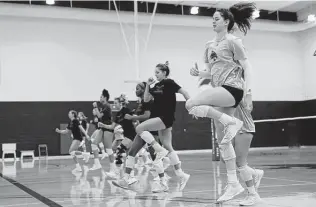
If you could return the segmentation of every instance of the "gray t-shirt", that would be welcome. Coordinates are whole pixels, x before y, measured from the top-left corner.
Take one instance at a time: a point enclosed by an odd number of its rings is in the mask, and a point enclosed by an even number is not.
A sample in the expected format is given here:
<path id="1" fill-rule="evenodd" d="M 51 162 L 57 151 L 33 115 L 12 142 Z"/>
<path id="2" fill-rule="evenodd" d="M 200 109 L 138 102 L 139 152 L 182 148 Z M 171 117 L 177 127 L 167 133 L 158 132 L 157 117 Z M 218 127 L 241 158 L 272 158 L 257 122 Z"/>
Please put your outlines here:
<path id="1" fill-rule="evenodd" d="M 244 80 L 242 77 L 243 70 L 239 63 L 239 60 L 247 59 L 245 50 L 243 45 L 241 39 L 230 34 L 227 34 L 222 41 L 218 42 L 214 40 L 207 42 L 204 57 L 205 62 L 207 65 L 207 69 L 211 74 L 211 85 L 214 87 L 218 87 L 223 85 L 227 85 L 233 87 L 244 90 L 244 84 L 245 86 Z"/>

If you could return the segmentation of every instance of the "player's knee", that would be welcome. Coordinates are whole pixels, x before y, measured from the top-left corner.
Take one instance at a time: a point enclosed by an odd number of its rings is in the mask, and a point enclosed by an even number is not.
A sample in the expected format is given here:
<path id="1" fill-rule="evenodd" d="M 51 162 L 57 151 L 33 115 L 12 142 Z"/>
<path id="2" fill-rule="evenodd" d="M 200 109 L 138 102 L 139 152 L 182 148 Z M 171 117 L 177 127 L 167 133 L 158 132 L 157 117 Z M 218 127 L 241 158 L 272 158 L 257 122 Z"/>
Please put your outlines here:
<path id="1" fill-rule="evenodd" d="M 75 156 L 75 151 L 73 150 L 69 150 L 69 154 L 72 156 Z"/>
<path id="2" fill-rule="evenodd" d="M 230 160 L 236 158 L 236 156 L 235 151 L 231 142 L 223 144 L 219 144 L 219 147 L 221 155 L 224 161 Z"/>
<path id="3" fill-rule="evenodd" d="M 135 128 L 137 129 L 135 129 L 137 134 L 141 134 L 144 130 L 145 132 L 145 130 L 142 124 L 139 125 Z"/>
<path id="4" fill-rule="evenodd" d="M 238 168 L 244 166 L 248 165 L 247 164 L 246 158 L 245 160 L 244 157 L 240 156 L 236 156 L 236 165 Z"/>
<path id="5" fill-rule="evenodd" d="M 191 98 L 187 100 L 185 104 L 185 106 L 188 111 L 194 106 L 193 101 Z"/>

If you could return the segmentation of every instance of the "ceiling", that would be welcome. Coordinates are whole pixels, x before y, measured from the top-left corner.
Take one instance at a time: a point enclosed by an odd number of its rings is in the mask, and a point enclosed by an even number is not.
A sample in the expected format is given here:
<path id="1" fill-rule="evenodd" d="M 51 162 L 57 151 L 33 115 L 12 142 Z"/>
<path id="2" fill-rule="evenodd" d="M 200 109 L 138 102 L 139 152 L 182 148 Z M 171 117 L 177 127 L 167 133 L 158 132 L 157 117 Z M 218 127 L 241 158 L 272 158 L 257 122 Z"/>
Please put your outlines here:
<path id="1" fill-rule="evenodd" d="M 314 3 L 315 5 L 315 1 L 307 1 L 298 0 L 294 1 L 247 1 L 250 2 L 255 2 L 258 9 L 273 11 L 279 11 L 296 12 L 309 6 L 313 4 Z M 237 2 L 243 2 L 241 1 L 226 1 L 220 0 L 198 1 L 178 1 L 174 0 L 164 1 L 159 0 L 158 2 L 161 3 L 169 4 L 182 5 L 194 6 L 220 8 L 228 8 Z M 154 2 L 157 0 L 146 0 L 149 2 Z"/>

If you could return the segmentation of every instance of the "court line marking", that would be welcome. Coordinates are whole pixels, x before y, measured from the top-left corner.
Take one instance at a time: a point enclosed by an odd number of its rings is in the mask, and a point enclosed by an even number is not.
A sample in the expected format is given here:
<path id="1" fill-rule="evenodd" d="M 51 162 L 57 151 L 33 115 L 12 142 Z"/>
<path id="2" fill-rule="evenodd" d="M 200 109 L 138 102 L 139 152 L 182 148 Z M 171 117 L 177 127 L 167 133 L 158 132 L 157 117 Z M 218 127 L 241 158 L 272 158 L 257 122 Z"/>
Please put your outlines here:
<path id="1" fill-rule="evenodd" d="M 305 181 L 293 180 L 282 178 L 278 178 L 268 177 L 264 176 L 263 179 L 267 179 L 280 180 L 294 182 L 298 182 L 310 184 L 316 184 L 315 182 Z M 204 170 L 199 170 L 195 169 L 183 168 L 186 170 L 191 171 L 206 172 L 212 173 L 215 174 L 215 173 L 218 174 L 222 174 L 226 175 L 226 173 L 221 173 L 223 172 L 218 173 L 214 171 Z"/>
<path id="2" fill-rule="evenodd" d="M 36 199 L 40 201 L 48 206 L 53 207 L 62 207 L 62 206 L 47 198 L 40 194 L 25 186 L 17 181 L 10 178 L 6 176 L 5 176 L 1 173 L 0 172 L 0 177 L 1 177 L 17 187 L 23 191 L 27 193 Z"/>

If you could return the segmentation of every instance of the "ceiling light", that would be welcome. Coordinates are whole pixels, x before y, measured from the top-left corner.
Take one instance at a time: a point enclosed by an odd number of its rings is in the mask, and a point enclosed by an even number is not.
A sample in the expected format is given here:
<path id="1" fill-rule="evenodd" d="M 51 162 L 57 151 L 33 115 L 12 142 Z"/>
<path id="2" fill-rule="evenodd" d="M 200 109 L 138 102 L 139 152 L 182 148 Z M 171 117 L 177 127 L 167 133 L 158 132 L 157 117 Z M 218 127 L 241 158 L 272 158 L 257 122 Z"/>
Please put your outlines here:
<path id="1" fill-rule="evenodd" d="M 199 7 L 192 7 L 190 13 L 194 15 L 198 14 L 199 12 Z"/>
<path id="2" fill-rule="evenodd" d="M 260 11 L 256 9 L 252 14 L 252 18 L 255 19 L 259 17 L 260 17 Z"/>
<path id="3" fill-rule="evenodd" d="M 53 0 L 46 0 L 46 4 L 50 5 L 54 5 L 55 3 L 55 1 Z"/>

